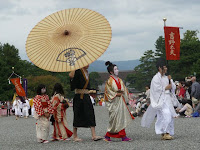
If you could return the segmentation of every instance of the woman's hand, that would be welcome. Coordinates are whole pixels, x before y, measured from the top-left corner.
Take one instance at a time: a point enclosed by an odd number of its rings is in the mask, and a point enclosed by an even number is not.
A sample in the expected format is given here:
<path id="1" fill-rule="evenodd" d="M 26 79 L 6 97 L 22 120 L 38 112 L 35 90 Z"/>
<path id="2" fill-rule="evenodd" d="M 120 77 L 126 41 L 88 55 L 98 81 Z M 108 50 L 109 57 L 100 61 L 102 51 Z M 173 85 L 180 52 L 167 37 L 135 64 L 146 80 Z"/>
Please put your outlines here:
<path id="1" fill-rule="evenodd" d="M 122 93 L 116 93 L 118 94 L 115 96 L 120 97 L 122 96 Z"/>
<path id="2" fill-rule="evenodd" d="M 119 92 L 121 93 L 117 93 L 116 97 L 117 95 L 117 97 L 121 97 L 123 93 Z"/>
<path id="3" fill-rule="evenodd" d="M 75 72 L 76 71 L 71 71 L 69 74 L 70 79 L 71 78 L 74 78 Z"/>
<path id="4" fill-rule="evenodd" d="M 168 79 L 171 80 L 171 75 L 168 75 Z"/>
<path id="5" fill-rule="evenodd" d="M 47 118 L 51 117 L 49 116 L 51 115 L 47 112 L 43 115 Z"/>

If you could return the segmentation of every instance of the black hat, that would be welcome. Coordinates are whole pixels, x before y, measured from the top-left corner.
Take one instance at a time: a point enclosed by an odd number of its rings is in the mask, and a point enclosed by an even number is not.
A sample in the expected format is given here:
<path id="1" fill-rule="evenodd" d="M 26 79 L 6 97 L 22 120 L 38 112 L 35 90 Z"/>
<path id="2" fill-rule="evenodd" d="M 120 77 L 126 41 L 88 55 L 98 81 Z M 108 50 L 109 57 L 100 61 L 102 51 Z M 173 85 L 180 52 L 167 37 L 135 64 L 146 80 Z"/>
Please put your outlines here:
<path id="1" fill-rule="evenodd" d="M 159 58 L 156 63 L 156 68 L 158 69 L 159 67 L 163 68 L 161 67 L 166 66 L 166 60 L 163 58 Z"/>

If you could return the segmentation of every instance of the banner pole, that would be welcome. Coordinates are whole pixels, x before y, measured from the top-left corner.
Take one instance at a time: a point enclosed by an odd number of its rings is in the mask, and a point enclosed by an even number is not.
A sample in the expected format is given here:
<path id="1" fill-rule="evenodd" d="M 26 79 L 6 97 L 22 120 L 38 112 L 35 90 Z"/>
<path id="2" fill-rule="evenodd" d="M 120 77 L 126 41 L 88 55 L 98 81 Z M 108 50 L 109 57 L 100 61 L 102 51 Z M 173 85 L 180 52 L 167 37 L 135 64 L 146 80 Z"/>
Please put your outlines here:
<path id="1" fill-rule="evenodd" d="M 163 18 L 164 24 L 164 26 L 166 26 L 166 22 L 167 18 Z"/>
<path id="2" fill-rule="evenodd" d="M 169 70 L 168 60 L 166 58 L 167 68 L 167 74 L 170 75 L 170 68 Z M 166 26 L 166 22 L 167 18 L 163 18 L 164 24 L 164 28 Z M 169 85 L 171 83 L 169 79 Z M 165 51 L 166 53 L 166 50 Z M 166 55 L 166 57 L 167 57 L 167 56 Z"/>
<path id="3" fill-rule="evenodd" d="M 164 28 L 166 26 L 166 22 L 167 18 L 163 18 L 164 24 Z M 168 65 L 168 60 L 166 59 L 167 67 Z M 168 75 L 169 73 L 169 67 L 168 69 Z M 165 51 L 166 53 L 166 50 Z"/>

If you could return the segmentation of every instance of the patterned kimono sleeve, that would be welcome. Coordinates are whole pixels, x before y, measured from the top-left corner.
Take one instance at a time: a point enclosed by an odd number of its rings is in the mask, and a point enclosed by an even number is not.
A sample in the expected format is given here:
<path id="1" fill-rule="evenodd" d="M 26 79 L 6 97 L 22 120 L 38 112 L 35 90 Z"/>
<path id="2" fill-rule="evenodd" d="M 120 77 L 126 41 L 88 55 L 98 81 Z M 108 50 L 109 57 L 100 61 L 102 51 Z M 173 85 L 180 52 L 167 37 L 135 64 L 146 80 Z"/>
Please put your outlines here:
<path id="1" fill-rule="evenodd" d="M 40 100 L 38 96 L 36 96 L 33 101 L 33 102 L 35 109 L 35 110 L 39 117 L 40 116 L 44 115 L 44 113 L 42 105 Z"/>
<path id="2" fill-rule="evenodd" d="M 107 82 L 106 83 L 105 88 L 105 92 L 104 99 L 107 101 L 112 102 L 112 100 L 116 97 L 117 93 L 118 92 L 113 91 L 112 85 L 113 79 L 109 78 Z"/>
<path id="3" fill-rule="evenodd" d="M 46 99 L 48 104 L 48 113 L 53 114 L 53 110 L 51 101 L 49 99 L 48 95 L 46 95 Z"/>
<path id="4" fill-rule="evenodd" d="M 54 96 L 53 98 L 52 105 L 53 107 L 52 108 L 54 111 L 53 115 L 54 113 L 54 119 L 57 121 L 59 121 L 61 118 L 59 114 L 58 116 L 60 109 L 59 110 L 60 106 L 60 98 L 59 100 L 58 96 Z"/>

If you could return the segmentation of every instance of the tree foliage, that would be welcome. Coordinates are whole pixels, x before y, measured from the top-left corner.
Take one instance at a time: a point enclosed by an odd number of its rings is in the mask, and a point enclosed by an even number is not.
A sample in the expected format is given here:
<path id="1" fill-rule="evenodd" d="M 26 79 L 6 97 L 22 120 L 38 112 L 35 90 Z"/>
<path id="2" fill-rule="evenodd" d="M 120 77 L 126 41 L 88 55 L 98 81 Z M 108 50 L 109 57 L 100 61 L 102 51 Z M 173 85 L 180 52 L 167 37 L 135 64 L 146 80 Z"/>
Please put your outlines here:
<path id="1" fill-rule="evenodd" d="M 39 84 L 44 84 L 46 86 L 47 90 L 47 96 L 48 94 L 50 98 L 52 95 L 53 88 L 56 83 L 60 83 L 60 79 L 56 78 L 55 76 L 49 75 L 43 76 L 45 75 L 40 75 L 42 76 L 29 76 L 27 77 L 28 85 L 28 96 L 31 97 L 35 97 L 33 96 L 37 95 L 37 88 Z"/>
<path id="2" fill-rule="evenodd" d="M 126 79 L 126 81 L 130 83 L 129 87 L 133 87 L 139 90 L 144 90 L 142 89 L 146 86 L 149 86 L 151 79 L 152 78 L 154 74 L 156 69 L 155 66 L 155 59 L 154 55 L 155 55 L 153 51 L 151 50 L 147 50 L 144 54 L 140 59 L 141 64 L 134 68 L 135 72 L 134 74 L 129 74 Z"/>
<path id="3" fill-rule="evenodd" d="M 98 72 L 92 72 L 89 74 L 90 82 L 90 87 L 93 89 L 98 89 L 98 85 L 101 85 L 103 83 L 100 79 L 100 74 L 99 76 Z"/>

